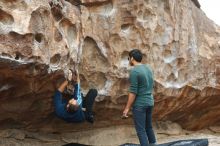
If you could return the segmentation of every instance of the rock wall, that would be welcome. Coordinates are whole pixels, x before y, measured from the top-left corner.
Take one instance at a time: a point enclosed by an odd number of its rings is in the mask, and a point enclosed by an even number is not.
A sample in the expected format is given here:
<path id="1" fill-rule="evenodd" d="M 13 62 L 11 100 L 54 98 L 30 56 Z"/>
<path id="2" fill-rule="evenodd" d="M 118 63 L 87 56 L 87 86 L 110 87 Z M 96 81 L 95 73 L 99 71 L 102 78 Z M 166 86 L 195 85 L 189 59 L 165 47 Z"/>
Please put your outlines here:
<path id="1" fill-rule="evenodd" d="M 95 107 L 96 117 L 96 123 L 93 127 L 105 127 L 109 125 L 128 124 L 131 120 L 121 121 L 120 115 L 127 99 L 128 78 L 128 52 L 133 48 L 140 48 L 144 54 L 144 62 L 149 64 L 153 67 L 155 76 L 155 109 L 154 116 L 155 120 L 169 120 L 180 123 L 185 128 L 195 130 L 219 124 L 220 120 L 220 54 L 220 27 L 216 25 L 210 20 L 205 15 L 199 8 L 193 4 L 197 1 L 183 0 L 89 0 L 67 0 L 63 3 L 55 0 L 51 3 L 46 0 L 37 1 L 21 0 L 1 0 L 0 5 L 0 119 L 1 128 L 45 129 L 52 131 L 56 129 L 67 130 L 72 126 L 56 118 L 53 113 L 52 95 L 55 89 L 55 82 L 64 75 L 67 68 L 79 67 L 84 93 L 90 88 L 98 88 L 99 94 Z M 91 129 L 90 125 L 78 125 L 75 129 L 85 126 Z"/>

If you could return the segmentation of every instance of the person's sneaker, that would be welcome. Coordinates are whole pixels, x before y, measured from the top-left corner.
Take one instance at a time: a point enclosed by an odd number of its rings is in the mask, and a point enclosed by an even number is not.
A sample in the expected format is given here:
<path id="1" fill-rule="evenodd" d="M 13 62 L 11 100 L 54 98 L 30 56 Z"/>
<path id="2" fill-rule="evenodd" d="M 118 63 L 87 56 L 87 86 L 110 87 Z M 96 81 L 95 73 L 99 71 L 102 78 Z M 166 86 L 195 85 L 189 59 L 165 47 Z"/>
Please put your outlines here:
<path id="1" fill-rule="evenodd" d="M 155 143 L 150 143 L 149 146 L 157 146 L 157 144 Z"/>

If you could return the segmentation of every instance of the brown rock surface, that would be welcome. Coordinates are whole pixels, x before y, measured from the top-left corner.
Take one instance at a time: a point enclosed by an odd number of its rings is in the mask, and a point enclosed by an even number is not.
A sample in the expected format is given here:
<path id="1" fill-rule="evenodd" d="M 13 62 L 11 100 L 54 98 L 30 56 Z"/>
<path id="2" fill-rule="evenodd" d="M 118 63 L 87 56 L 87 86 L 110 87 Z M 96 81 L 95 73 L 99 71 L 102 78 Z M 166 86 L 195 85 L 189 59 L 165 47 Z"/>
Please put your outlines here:
<path id="1" fill-rule="evenodd" d="M 20 0 L 1 0 L 0 5 L 0 121 L 1 128 L 23 128 L 31 130 L 54 131 L 65 131 L 78 130 L 83 127 L 92 128 L 105 127 L 111 125 L 121 125 L 132 122 L 129 120 L 122 121 L 119 116 L 126 101 L 128 83 L 127 56 L 132 47 L 141 49 L 145 56 L 144 61 L 148 63 L 153 67 L 155 75 L 155 108 L 154 119 L 159 120 L 171 120 L 179 123 L 185 128 L 196 130 L 206 127 L 219 125 L 220 121 L 220 41 L 220 28 L 207 18 L 204 13 L 189 0 L 140 0 L 136 1 L 128 0 L 83 0 L 79 1 L 69 0 L 63 4 L 55 0 L 50 5 L 47 0 L 36 1 Z M 73 128 L 72 124 L 68 124 L 56 118 L 53 113 L 52 96 L 55 89 L 54 82 L 61 77 L 68 68 L 72 68 L 75 66 L 79 68 L 84 92 L 93 87 L 98 88 L 99 94 L 95 107 L 97 122 L 92 126 L 86 123 L 80 124 Z"/>

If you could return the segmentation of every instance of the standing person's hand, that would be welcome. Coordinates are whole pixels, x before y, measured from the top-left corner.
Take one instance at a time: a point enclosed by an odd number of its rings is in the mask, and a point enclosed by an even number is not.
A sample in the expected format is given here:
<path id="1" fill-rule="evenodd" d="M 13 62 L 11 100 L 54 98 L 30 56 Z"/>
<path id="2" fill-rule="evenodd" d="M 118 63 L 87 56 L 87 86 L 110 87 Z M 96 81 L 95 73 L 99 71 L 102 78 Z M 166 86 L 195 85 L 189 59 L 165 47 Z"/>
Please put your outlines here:
<path id="1" fill-rule="evenodd" d="M 128 108 L 125 108 L 123 112 L 122 118 L 128 118 L 128 114 L 129 110 Z"/>

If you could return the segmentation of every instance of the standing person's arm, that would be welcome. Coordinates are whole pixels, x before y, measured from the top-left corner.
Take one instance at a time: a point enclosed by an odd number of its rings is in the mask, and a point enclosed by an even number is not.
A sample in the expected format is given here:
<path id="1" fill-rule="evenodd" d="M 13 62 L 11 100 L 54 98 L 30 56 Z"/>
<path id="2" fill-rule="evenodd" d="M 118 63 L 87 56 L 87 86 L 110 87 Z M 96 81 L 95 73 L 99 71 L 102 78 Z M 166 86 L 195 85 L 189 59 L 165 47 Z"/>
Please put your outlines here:
<path id="1" fill-rule="evenodd" d="M 123 116 L 125 117 L 129 116 L 127 115 L 131 107 L 135 100 L 137 92 L 138 86 L 138 82 L 137 73 L 135 71 L 131 71 L 130 74 L 129 78 L 130 82 L 130 86 L 129 90 L 128 99 L 126 106 L 123 112 Z"/>
<path id="2" fill-rule="evenodd" d="M 126 117 L 128 117 L 128 115 L 127 115 L 136 97 L 136 94 L 132 93 L 129 93 L 128 96 L 128 100 L 125 108 L 123 112 L 123 116 Z"/>

